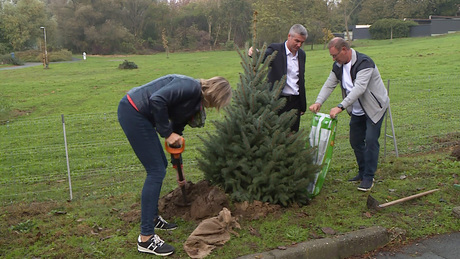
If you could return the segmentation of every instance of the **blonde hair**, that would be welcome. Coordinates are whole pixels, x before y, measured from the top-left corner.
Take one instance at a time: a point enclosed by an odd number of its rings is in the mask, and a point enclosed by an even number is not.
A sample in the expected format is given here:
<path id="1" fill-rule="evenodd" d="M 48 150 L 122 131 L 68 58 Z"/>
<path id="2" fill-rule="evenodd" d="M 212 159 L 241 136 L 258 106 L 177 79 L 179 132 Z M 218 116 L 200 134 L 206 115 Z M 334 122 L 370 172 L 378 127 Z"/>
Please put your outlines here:
<path id="1" fill-rule="evenodd" d="M 214 107 L 219 110 L 221 108 L 229 104 L 231 100 L 232 94 L 232 89 L 229 83 L 225 78 L 217 76 L 218 77 L 213 77 L 209 79 L 202 79 L 200 80 L 202 88 L 203 100 L 205 107 Z"/>

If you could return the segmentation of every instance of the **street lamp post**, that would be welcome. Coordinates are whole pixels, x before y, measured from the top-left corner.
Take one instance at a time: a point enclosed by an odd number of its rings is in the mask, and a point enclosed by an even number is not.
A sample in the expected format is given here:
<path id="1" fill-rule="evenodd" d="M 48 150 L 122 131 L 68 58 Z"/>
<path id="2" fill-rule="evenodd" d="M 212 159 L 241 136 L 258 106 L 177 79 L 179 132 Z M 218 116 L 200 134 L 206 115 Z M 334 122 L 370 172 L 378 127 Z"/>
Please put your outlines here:
<path id="1" fill-rule="evenodd" d="M 44 37 L 44 58 L 43 62 L 44 68 L 48 68 L 48 61 L 47 54 L 46 37 L 46 28 L 42 26 L 42 27 L 39 28 L 43 29 Z"/>

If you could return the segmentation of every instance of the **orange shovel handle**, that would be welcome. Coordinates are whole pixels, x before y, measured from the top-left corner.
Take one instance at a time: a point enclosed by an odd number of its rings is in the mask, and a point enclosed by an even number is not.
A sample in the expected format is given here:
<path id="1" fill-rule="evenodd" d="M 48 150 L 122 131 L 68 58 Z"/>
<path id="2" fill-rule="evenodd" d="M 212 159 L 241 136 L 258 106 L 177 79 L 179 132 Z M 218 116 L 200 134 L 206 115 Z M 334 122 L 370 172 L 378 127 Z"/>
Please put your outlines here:
<path id="1" fill-rule="evenodd" d="M 167 152 L 175 156 L 175 157 L 178 156 L 184 151 L 185 147 L 185 140 L 182 136 L 181 139 L 182 144 L 179 146 L 178 147 L 169 145 L 166 140 L 165 143 L 165 147 Z"/>

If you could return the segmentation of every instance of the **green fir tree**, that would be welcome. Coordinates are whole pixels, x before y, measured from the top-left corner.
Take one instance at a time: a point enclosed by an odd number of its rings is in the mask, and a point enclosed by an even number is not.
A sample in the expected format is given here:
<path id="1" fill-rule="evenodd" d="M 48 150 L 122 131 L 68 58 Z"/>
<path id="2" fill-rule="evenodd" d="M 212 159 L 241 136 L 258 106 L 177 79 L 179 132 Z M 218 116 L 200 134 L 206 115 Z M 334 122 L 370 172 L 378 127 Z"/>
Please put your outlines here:
<path id="1" fill-rule="evenodd" d="M 201 138 L 205 144 L 199 150 L 202 155 L 198 161 L 200 169 L 204 172 L 205 179 L 216 185 L 221 186 L 230 196 L 233 201 L 250 201 L 257 200 L 285 206 L 295 203 L 306 204 L 309 196 L 308 187 L 318 169 L 313 163 L 313 149 L 306 147 L 307 135 L 302 129 L 295 133 L 291 132 L 290 127 L 295 120 L 295 111 L 284 113 L 278 116 L 278 110 L 284 105 L 285 99 L 279 97 L 285 83 L 285 78 L 273 85 L 267 81 L 268 65 L 277 52 L 263 60 L 266 47 L 265 44 L 260 52 L 253 54 L 252 58 L 245 53 L 237 50 L 242 60 L 243 73 L 240 73 L 240 80 L 234 93 L 232 104 L 225 108 L 226 115 L 223 121 L 212 121 L 216 128 L 215 133 Z"/>

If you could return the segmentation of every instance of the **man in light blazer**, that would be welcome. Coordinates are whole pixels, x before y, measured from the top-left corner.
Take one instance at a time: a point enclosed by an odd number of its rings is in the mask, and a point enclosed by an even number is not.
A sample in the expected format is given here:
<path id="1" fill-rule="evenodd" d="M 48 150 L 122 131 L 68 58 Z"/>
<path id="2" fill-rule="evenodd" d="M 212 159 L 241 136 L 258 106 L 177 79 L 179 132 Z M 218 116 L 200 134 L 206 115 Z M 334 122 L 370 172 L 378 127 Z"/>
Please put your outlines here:
<path id="1" fill-rule="evenodd" d="M 389 105 L 389 99 L 387 90 L 382 80 L 379 70 L 374 62 L 370 57 L 351 48 L 348 42 L 341 38 L 332 38 L 328 45 L 329 52 L 334 62 L 329 76 L 320 91 L 315 102 L 309 108 L 312 112 L 317 113 L 336 87 L 340 85 L 343 99 L 337 106 L 332 108 L 329 113 L 333 119 L 344 110 L 348 112 L 351 117 L 349 125 L 350 127 L 349 131 L 350 145 L 354 151 L 358 167 L 358 174 L 349 181 L 360 182 L 357 190 L 364 191 L 370 191 L 374 184 L 374 177 L 377 169 L 380 145 L 379 140 L 382 123 L 385 113 Z"/>

